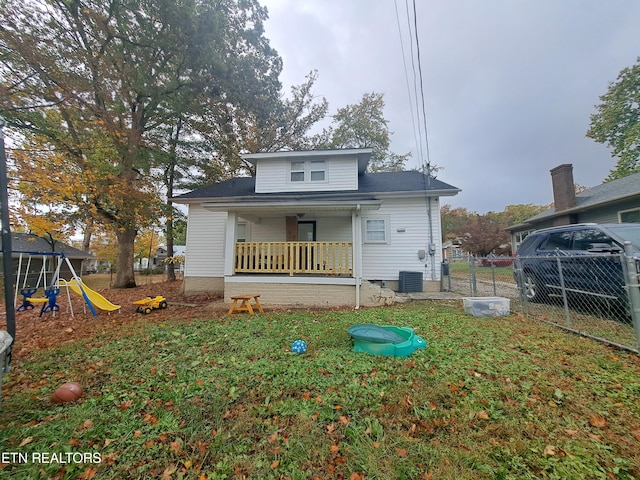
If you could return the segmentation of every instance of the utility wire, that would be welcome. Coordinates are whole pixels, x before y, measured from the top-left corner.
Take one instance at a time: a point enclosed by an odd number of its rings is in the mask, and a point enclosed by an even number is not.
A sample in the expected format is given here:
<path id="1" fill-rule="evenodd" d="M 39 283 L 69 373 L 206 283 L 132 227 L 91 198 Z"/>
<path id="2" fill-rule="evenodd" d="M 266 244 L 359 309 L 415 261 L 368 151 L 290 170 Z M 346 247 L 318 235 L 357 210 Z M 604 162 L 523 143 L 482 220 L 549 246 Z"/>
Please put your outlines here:
<path id="1" fill-rule="evenodd" d="M 414 30 L 419 74 L 419 78 L 421 97 L 421 103 L 425 138 L 426 154 L 426 162 L 427 174 L 431 176 L 431 168 L 427 126 L 426 117 L 426 110 L 424 92 L 424 86 L 422 72 L 420 50 L 420 46 L 417 22 L 416 0 L 413 0 L 413 8 Z"/>
<path id="2" fill-rule="evenodd" d="M 414 117 L 414 108 L 409 80 L 405 51 L 399 13 L 398 11 L 397 0 L 394 1 L 397 25 L 400 42 L 403 63 L 405 75 L 405 79 L 409 101 L 414 140 L 416 145 L 418 157 L 419 157 L 422 164 L 422 157 L 423 159 L 422 150 L 422 142 L 417 140 L 420 132 L 419 125 L 416 127 L 416 117 Z M 419 124 L 419 115 L 417 115 L 418 121 Z M 415 77 L 415 67 L 414 69 L 414 79 Z M 415 87 L 415 81 L 414 83 L 414 89 Z M 412 47 L 411 41 L 410 46 Z"/>

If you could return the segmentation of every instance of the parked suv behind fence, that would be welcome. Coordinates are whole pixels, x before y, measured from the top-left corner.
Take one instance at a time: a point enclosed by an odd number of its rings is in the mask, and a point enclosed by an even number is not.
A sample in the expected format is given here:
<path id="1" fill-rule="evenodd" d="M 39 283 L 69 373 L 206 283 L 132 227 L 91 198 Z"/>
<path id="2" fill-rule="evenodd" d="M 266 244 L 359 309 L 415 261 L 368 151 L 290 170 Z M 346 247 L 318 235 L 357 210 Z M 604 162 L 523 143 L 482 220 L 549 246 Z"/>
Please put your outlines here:
<path id="1" fill-rule="evenodd" d="M 621 224 L 579 224 L 548 228 L 536 231 L 528 235 L 517 250 L 514 276 L 521 292 L 530 302 L 546 302 L 554 297 L 560 298 L 565 292 L 570 299 L 582 302 L 604 302 L 627 309 L 628 303 L 622 256 L 625 241 L 631 242 L 635 258 L 635 274 L 640 273 L 640 223 L 623 223 Z"/>

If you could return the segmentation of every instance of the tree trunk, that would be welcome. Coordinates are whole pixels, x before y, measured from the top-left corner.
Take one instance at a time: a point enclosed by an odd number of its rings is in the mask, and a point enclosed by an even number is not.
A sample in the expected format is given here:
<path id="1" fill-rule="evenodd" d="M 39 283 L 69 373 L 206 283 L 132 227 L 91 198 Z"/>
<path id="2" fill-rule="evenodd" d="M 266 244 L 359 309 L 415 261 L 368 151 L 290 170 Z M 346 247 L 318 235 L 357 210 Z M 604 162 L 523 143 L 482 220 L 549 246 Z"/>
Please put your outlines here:
<path id="1" fill-rule="evenodd" d="M 182 118 L 180 117 L 177 122 L 176 127 L 170 139 L 170 159 L 166 169 L 164 179 L 167 192 L 167 199 L 166 204 L 168 213 L 165 232 L 167 247 L 167 256 L 173 257 L 174 253 L 173 247 L 174 247 L 173 221 L 174 209 L 172 200 L 174 188 L 177 157 L 176 146 L 182 130 Z M 175 268 L 175 263 L 172 261 L 167 264 L 167 279 L 170 281 L 176 281 Z"/>
<path id="2" fill-rule="evenodd" d="M 116 234 L 118 245 L 118 253 L 116 265 L 116 275 L 113 288 L 135 288 L 136 285 L 133 266 L 134 264 L 134 241 L 137 233 L 134 228 L 129 227 L 123 230 L 118 230 Z"/>
<path id="3" fill-rule="evenodd" d="M 93 230 L 93 221 L 91 220 L 90 219 L 85 227 L 83 238 L 83 250 L 84 252 L 88 252 L 90 251 L 91 241 Z"/>
<path id="4" fill-rule="evenodd" d="M 173 225 L 173 218 L 168 218 L 166 224 L 166 235 L 167 257 L 173 257 L 174 253 Z M 174 261 L 167 263 L 167 281 L 176 281 L 175 266 Z M 170 207 L 172 207 L 172 202 L 168 201 Z"/>

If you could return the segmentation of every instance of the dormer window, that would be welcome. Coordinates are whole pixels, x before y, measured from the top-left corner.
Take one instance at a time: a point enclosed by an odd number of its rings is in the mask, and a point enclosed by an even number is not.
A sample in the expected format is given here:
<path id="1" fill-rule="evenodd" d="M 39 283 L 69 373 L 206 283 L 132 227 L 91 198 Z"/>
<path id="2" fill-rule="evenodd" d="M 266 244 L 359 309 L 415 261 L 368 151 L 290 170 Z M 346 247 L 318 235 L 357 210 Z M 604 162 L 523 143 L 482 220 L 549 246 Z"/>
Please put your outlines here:
<path id="1" fill-rule="evenodd" d="M 291 163 L 291 182 L 304 182 L 305 178 L 305 162 L 296 161 Z"/>
<path id="2" fill-rule="evenodd" d="M 325 160 L 312 160 L 310 163 L 310 179 L 313 183 L 313 181 L 325 181 L 326 174 L 325 171 Z"/>
<path id="3" fill-rule="evenodd" d="M 327 179 L 326 168 L 326 164 L 325 160 L 309 160 L 303 161 L 298 160 L 290 162 L 290 182 L 325 182 Z"/>

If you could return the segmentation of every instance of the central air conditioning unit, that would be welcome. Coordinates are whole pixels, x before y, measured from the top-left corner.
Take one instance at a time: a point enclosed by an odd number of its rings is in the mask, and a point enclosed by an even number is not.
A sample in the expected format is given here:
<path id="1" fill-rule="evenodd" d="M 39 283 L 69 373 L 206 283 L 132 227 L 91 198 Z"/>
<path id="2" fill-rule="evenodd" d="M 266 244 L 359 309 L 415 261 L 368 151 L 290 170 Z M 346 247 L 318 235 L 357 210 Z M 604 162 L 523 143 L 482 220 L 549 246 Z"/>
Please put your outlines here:
<path id="1" fill-rule="evenodd" d="M 423 276 L 422 272 L 400 271 L 399 274 L 399 293 L 423 292 Z"/>

